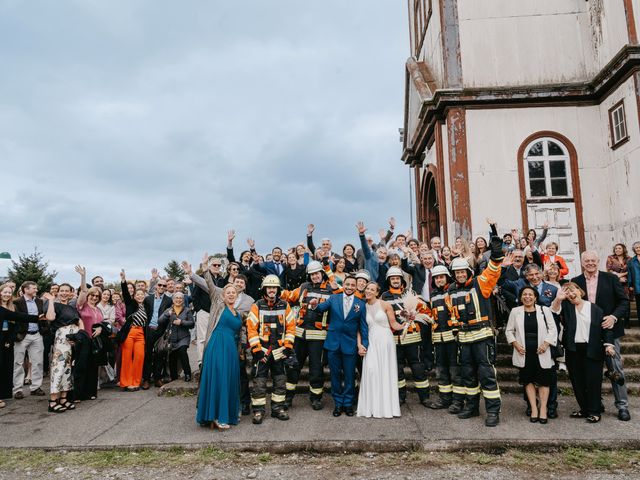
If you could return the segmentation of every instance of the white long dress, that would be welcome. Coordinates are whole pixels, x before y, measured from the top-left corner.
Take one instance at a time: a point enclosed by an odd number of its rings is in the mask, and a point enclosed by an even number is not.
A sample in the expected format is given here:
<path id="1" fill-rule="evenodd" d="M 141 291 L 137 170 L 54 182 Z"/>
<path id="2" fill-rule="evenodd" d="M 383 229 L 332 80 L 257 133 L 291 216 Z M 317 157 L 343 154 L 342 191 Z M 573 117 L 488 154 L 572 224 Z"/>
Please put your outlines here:
<path id="1" fill-rule="evenodd" d="M 372 305 L 367 304 L 367 317 L 369 346 L 363 361 L 362 374 L 358 402 L 357 415 L 361 417 L 389 418 L 400 417 L 401 413 L 399 401 L 396 350 L 395 342 L 389 324 L 387 316 L 379 301 Z"/>

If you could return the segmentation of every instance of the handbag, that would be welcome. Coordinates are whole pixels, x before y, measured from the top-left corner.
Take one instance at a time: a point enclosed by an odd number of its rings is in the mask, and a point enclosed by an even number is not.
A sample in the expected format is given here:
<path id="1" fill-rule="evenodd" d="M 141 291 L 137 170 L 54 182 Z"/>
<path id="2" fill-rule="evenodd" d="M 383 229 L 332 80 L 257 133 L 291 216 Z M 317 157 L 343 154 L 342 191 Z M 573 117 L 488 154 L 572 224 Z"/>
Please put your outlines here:
<path id="1" fill-rule="evenodd" d="M 556 360 L 557 359 L 565 356 L 564 348 L 563 347 L 559 341 L 557 339 L 556 345 L 550 345 L 550 351 L 552 359 Z M 545 323 L 547 330 L 548 333 L 549 329 L 546 316 L 546 314 L 545 316 L 543 311 L 542 313 Z"/>

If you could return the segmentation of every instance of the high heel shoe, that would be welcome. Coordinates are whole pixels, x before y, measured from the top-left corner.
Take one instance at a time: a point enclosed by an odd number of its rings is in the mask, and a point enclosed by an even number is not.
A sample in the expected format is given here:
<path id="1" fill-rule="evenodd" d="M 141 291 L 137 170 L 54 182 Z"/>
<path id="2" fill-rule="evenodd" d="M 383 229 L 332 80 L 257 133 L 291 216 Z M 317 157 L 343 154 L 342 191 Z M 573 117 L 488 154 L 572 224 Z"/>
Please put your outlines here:
<path id="1" fill-rule="evenodd" d="M 537 417 L 531 416 L 530 418 L 530 422 L 533 423 L 537 423 L 539 420 L 540 419 L 536 416 Z"/>
<path id="2" fill-rule="evenodd" d="M 540 417 L 539 419 L 539 423 L 544 425 L 548 423 L 548 418 L 544 418 Z"/>

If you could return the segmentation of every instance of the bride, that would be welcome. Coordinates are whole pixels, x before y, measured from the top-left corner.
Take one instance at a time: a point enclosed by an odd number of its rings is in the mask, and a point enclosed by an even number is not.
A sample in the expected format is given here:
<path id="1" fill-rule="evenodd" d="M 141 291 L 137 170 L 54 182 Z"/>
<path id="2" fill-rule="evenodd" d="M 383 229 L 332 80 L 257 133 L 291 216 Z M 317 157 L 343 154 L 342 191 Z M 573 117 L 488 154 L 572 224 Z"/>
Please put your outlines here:
<path id="1" fill-rule="evenodd" d="M 366 350 L 361 343 L 360 333 L 358 333 L 358 350 L 364 353 L 361 382 L 358 400 L 357 417 L 391 418 L 401 416 L 397 383 L 398 379 L 395 341 L 391 329 L 402 330 L 403 326 L 396 321 L 393 309 L 389 303 L 378 299 L 380 288 L 376 282 L 369 282 L 365 289 L 366 309 L 366 317 L 369 331 L 368 336 L 369 346 Z"/>

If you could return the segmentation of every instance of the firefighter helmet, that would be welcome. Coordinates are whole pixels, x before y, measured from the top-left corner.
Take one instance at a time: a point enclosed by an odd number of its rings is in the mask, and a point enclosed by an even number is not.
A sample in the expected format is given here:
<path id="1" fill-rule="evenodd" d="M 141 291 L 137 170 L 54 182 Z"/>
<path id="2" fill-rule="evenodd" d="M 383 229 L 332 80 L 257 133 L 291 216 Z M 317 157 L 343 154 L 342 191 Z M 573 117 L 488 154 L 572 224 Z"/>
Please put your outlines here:
<path id="1" fill-rule="evenodd" d="M 456 258 L 452 261 L 451 266 L 451 270 L 453 271 L 466 270 L 473 274 L 474 272 L 469 263 L 467 259 L 461 258 Z"/>
<path id="2" fill-rule="evenodd" d="M 310 275 L 317 272 L 324 272 L 324 269 L 322 265 L 319 261 L 310 261 L 308 265 L 307 266 L 307 274 Z"/>
<path id="3" fill-rule="evenodd" d="M 404 278 L 404 276 L 402 270 L 398 267 L 394 266 L 389 268 L 386 274 L 386 279 L 388 279 L 393 276 L 398 276 L 402 278 Z"/>
<path id="4" fill-rule="evenodd" d="M 261 289 L 263 289 L 267 287 L 272 287 L 281 288 L 281 284 L 280 280 L 278 276 L 273 274 L 270 274 L 265 277 L 264 278 L 261 285 Z"/>
<path id="5" fill-rule="evenodd" d="M 367 282 L 371 281 L 371 277 L 368 271 L 363 269 L 359 270 L 358 270 L 355 275 L 356 280 L 359 279 L 363 279 L 367 281 Z"/>
<path id="6" fill-rule="evenodd" d="M 445 275 L 449 277 L 450 277 L 450 273 L 447 267 L 443 265 L 437 265 L 431 270 L 432 278 L 437 276 L 440 275 Z"/>

